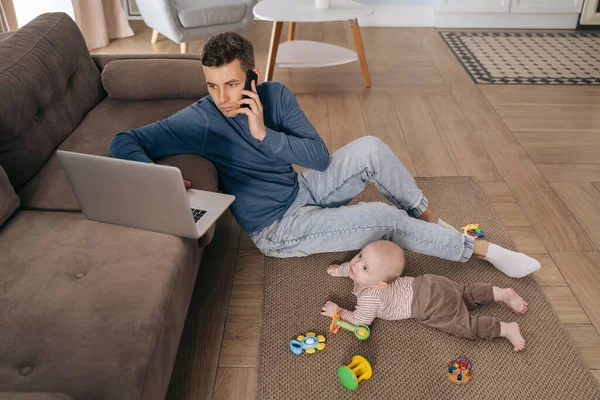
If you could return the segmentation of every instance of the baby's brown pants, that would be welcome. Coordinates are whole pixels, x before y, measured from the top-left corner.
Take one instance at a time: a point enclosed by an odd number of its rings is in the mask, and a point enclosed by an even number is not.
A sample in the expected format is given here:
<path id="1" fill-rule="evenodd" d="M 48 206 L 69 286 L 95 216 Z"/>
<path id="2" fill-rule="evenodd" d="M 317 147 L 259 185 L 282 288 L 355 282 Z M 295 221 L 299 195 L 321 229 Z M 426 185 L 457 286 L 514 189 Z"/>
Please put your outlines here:
<path id="1" fill-rule="evenodd" d="M 412 317 L 429 326 L 463 337 L 471 339 L 491 339 L 500 336 L 500 320 L 496 318 L 487 316 L 474 316 L 469 314 L 469 310 L 474 310 L 481 304 L 488 304 L 493 302 L 493 292 L 492 285 L 481 283 L 466 285 L 456 282 L 441 276 L 431 275 L 423 275 L 414 278 L 413 289 Z"/>

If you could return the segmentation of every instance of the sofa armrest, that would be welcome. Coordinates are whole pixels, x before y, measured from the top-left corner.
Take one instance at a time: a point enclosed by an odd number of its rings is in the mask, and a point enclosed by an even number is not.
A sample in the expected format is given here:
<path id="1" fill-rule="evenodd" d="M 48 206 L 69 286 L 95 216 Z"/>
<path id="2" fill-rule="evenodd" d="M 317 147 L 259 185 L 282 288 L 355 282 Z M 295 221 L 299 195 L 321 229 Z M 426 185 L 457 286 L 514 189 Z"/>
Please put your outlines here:
<path id="1" fill-rule="evenodd" d="M 173 166 L 181 170 L 183 178 L 191 182 L 191 188 L 205 191 L 218 192 L 218 178 L 216 168 L 211 162 L 204 158 L 193 154 L 185 154 L 176 156 L 166 157 L 155 162 L 158 164 Z M 204 247 L 208 245 L 214 237 L 216 224 L 214 224 L 199 240 L 199 246 Z"/>
<path id="2" fill-rule="evenodd" d="M 114 60 L 105 65 L 102 71 L 102 84 L 110 97 L 126 100 L 180 99 L 198 99 L 208 94 L 201 61 L 190 59 L 144 59 Z"/>
<path id="3" fill-rule="evenodd" d="M 136 0 L 136 3 L 145 24 L 149 27 L 159 32 L 166 37 L 176 43 L 180 43 L 182 40 L 182 28 L 178 17 L 178 13 L 175 5 L 177 2 L 170 0 Z"/>

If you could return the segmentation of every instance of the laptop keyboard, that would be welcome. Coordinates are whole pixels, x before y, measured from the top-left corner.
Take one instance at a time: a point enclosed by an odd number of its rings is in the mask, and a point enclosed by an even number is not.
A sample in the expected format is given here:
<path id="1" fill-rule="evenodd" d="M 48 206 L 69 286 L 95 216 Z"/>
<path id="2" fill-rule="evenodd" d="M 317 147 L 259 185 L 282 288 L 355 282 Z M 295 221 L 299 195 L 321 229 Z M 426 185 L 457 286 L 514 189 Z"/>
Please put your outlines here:
<path id="1" fill-rule="evenodd" d="M 206 213 L 207 211 L 199 209 L 196 209 L 192 208 L 193 218 L 194 216 L 194 222 L 198 222 Z"/>

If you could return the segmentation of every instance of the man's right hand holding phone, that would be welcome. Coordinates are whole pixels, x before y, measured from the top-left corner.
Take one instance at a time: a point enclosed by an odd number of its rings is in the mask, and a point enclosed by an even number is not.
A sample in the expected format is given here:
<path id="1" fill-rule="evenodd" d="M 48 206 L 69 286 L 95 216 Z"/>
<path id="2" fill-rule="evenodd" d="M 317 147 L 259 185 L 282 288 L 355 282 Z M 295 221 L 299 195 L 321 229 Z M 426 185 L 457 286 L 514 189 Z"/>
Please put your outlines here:
<path id="1" fill-rule="evenodd" d="M 239 107 L 236 111 L 237 114 L 245 114 L 248 118 L 248 123 L 250 130 L 252 136 L 259 141 L 265 140 L 266 132 L 266 128 L 264 122 L 263 107 L 256 89 L 256 82 L 252 81 L 252 91 L 243 90 L 242 93 L 250 98 L 243 98 L 237 102 L 241 105 L 244 104 L 248 104 L 250 108 Z"/>

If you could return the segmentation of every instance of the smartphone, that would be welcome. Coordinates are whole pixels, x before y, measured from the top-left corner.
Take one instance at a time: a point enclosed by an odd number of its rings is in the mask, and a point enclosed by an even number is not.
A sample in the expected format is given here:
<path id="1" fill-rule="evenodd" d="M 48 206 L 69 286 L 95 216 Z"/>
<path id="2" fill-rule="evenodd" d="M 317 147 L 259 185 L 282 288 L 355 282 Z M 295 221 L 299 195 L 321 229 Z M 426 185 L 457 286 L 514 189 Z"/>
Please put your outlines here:
<path id="1" fill-rule="evenodd" d="M 257 84 L 258 76 L 254 71 L 250 70 L 248 70 L 246 75 L 246 79 L 245 83 L 244 90 L 252 91 L 251 81 L 252 82 L 254 80 Z M 242 104 L 241 107 L 245 108 L 249 108 L 251 107 L 247 104 Z M 249 98 L 249 96 L 243 94 L 242 98 Z"/>

